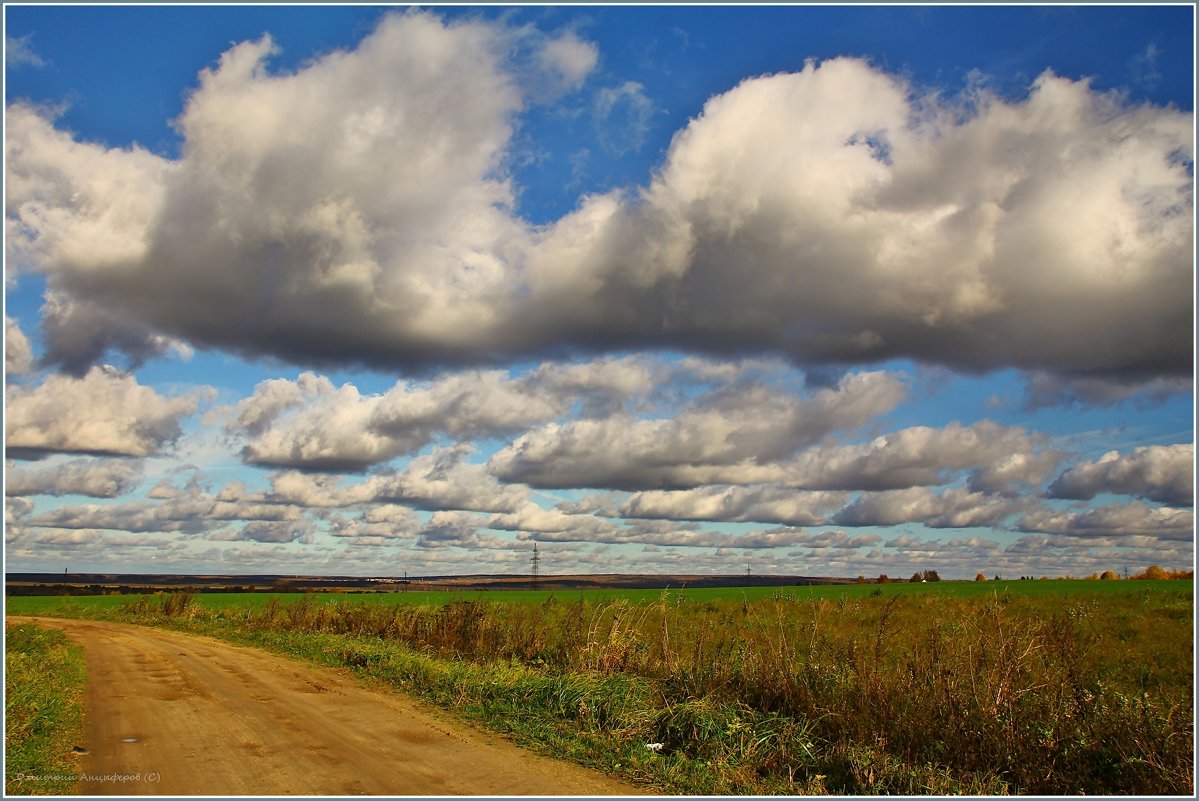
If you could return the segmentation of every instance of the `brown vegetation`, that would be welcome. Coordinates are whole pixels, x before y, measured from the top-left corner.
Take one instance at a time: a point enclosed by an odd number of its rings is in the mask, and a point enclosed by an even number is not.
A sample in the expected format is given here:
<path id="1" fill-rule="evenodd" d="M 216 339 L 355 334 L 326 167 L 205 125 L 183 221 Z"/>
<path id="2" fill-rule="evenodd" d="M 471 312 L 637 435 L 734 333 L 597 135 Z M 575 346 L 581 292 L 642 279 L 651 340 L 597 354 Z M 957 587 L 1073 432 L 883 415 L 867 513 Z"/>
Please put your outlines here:
<path id="1" fill-rule="evenodd" d="M 693 601 L 664 594 L 658 603 L 563 601 L 551 597 L 542 604 L 456 602 L 436 607 L 383 604 L 306 602 L 208 610 L 191 603 L 146 598 L 129 610 L 135 618 L 173 615 L 191 625 L 281 637 L 285 643 L 312 642 L 342 663 L 430 694 L 437 701 L 536 717 L 540 726 L 556 720 L 620 742 L 660 742 L 686 793 L 1115 794 L 1191 793 L 1193 786 L 1190 595 L 1156 593 L 1133 606 L 1073 600 L 1069 596 L 960 598 L 940 595 L 801 601 L 784 594 L 768 601 Z M 513 676 L 462 684 L 466 670 L 435 665 L 479 665 Z M 438 662 L 411 668 L 407 649 Z M 720 764 L 720 776 L 701 779 L 691 774 Z"/>

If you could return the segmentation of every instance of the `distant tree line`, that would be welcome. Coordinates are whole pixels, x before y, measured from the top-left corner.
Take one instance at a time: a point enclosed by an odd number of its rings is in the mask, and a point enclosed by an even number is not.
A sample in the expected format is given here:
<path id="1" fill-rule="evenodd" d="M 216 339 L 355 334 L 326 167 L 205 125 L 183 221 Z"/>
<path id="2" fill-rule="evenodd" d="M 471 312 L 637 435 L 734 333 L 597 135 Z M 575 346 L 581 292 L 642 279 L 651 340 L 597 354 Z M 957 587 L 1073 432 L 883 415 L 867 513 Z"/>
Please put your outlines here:
<path id="1" fill-rule="evenodd" d="M 1194 571 L 1173 570 L 1168 571 L 1157 565 L 1151 565 L 1143 571 L 1128 578 L 1135 580 L 1194 579 Z M 942 580 L 936 570 L 916 571 L 907 581 L 912 583 L 933 582 Z M 1115 570 L 1106 570 L 1101 573 L 1093 573 L 1084 577 L 1085 580 L 1118 580 L 1122 578 Z M 905 579 L 892 579 L 886 574 L 881 574 L 872 582 L 877 584 L 902 583 Z M 988 581 L 986 574 L 980 571 L 973 579 L 977 582 Z M 1020 581 L 1029 581 L 1038 580 L 1037 576 L 1019 576 Z M 872 583 L 863 576 L 858 576 L 856 580 L 858 584 Z M 1003 578 L 997 573 L 992 579 L 999 582 Z M 1073 579 L 1073 576 L 1059 576 L 1058 579 Z M 1040 576 L 1039 580 L 1049 580 L 1049 576 Z"/>

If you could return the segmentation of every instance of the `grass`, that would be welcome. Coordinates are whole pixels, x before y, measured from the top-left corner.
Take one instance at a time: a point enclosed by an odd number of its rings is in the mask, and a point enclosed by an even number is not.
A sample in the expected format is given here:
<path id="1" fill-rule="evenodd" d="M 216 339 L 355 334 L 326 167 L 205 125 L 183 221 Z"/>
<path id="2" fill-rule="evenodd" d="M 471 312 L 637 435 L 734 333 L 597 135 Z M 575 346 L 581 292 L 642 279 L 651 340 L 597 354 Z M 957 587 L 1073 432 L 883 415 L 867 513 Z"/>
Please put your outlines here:
<path id="1" fill-rule="evenodd" d="M 56 613 L 104 617 L 205 633 L 352 670 L 429 700 L 536 749 L 605 770 L 659 791 L 677 794 L 1191 794 L 1193 790 L 1193 603 L 1191 582 L 1013 581 L 671 591 L 537 594 L 455 593 L 447 602 L 417 594 L 277 597 L 175 594 L 124 598 L 118 606 L 87 605 L 85 599 L 62 599 Z"/>
<path id="2" fill-rule="evenodd" d="M 6 629 L 5 674 L 6 697 L 5 706 L 5 794 L 61 795 L 73 793 L 79 771 L 71 749 L 82 741 L 85 670 L 81 649 L 59 632 L 28 624 L 10 625 Z"/>
<path id="3" fill-rule="evenodd" d="M 688 588 L 667 590 L 670 596 L 697 601 L 755 601 L 782 598 L 811 601 L 865 598 L 877 594 L 921 597 L 927 595 L 973 598 L 1006 595 L 1024 597 L 1058 597 L 1082 594 L 1095 597 L 1120 596 L 1178 588 L 1179 582 L 1170 580 L 1114 581 L 1053 580 L 1049 581 L 1011 581 L 968 582 L 946 581 L 927 584 L 896 582 L 884 585 L 864 584 L 727 588 Z M 316 604 L 332 604 L 350 601 L 373 604 L 443 605 L 458 601 L 497 603 L 540 604 L 552 598 L 561 601 L 653 603 L 661 597 L 663 589 L 621 589 L 580 590 L 414 591 L 371 593 L 213 593 L 196 595 L 196 602 L 209 609 L 250 606 L 259 607 L 274 602 L 290 602 L 308 598 Z M 8 614 L 35 615 L 61 613 L 75 617 L 81 609 L 104 610 L 121 607 L 137 596 L 123 595 L 96 596 L 11 596 L 6 599 Z"/>

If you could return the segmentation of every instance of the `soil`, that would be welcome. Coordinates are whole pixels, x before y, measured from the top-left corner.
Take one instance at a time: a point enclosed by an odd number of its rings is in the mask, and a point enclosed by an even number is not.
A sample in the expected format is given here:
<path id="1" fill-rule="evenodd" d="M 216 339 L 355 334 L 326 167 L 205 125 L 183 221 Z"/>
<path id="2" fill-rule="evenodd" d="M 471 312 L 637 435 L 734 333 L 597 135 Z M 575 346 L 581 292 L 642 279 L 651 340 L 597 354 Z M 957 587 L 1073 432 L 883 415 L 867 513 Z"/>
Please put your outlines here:
<path id="1" fill-rule="evenodd" d="M 59 629 L 83 646 L 88 670 L 86 742 L 80 745 L 81 795 L 636 795 L 645 791 L 601 774 L 523 750 L 512 743 L 448 720 L 434 709 L 386 688 L 367 687 L 346 672 L 318 667 L 276 655 L 207 638 L 139 626 L 94 621 L 11 617 L 8 622 L 28 621 Z"/>

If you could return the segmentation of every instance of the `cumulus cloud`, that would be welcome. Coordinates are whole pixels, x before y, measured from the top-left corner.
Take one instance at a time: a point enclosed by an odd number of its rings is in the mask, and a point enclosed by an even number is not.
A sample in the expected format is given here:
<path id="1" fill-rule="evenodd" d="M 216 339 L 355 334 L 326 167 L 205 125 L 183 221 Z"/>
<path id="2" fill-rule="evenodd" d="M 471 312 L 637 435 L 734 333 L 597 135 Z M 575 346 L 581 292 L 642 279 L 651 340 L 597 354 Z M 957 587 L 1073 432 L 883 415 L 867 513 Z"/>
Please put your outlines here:
<path id="1" fill-rule="evenodd" d="M 120 150 L 75 141 L 34 108 L 9 107 L 9 235 L 19 262 L 47 272 L 53 287 L 72 295 L 78 305 L 60 325 L 101 308 L 197 344 L 249 354 L 273 353 L 298 362 L 319 363 L 345 358 L 380 363 L 435 362 L 457 349 L 449 340 L 488 328 L 509 289 L 505 254 L 527 236 L 511 215 L 512 189 L 498 173 L 522 95 L 501 64 L 511 39 L 505 29 L 476 20 L 446 25 L 428 13 L 387 15 L 355 50 L 333 52 L 292 74 L 270 74 L 267 63 L 276 46 L 269 37 L 236 45 L 201 76 L 176 124 L 185 141 L 182 159 L 170 161 L 138 149 Z M 68 363 L 75 354 L 49 349 L 49 357 Z M 92 323 L 103 336 L 104 319 Z"/>
<path id="2" fill-rule="evenodd" d="M 380 505 L 371 507 L 355 518 L 335 516 L 330 519 L 329 533 L 334 537 L 347 541 L 353 545 L 375 547 L 395 544 L 401 540 L 406 540 L 416 536 L 422 524 L 416 514 L 407 507 L 392 505 Z"/>
<path id="3" fill-rule="evenodd" d="M 735 486 L 708 486 L 688 490 L 670 491 L 653 490 L 633 494 L 618 510 L 625 517 L 731 522 L 782 523 L 795 526 L 821 525 L 849 499 L 849 492 L 808 492 L 774 486 L 739 487 Z"/>
<path id="4" fill-rule="evenodd" d="M 481 534 L 479 529 L 486 524 L 486 519 L 481 516 L 466 512 L 450 511 L 435 512 L 419 530 L 416 545 L 422 548 L 443 548 L 452 547 L 461 548 L 512 547 L 513 543 L 499 540 L 492 535 Z"/>
<path id="5" fill-rule="evenodd" d="M 5 374 L 12 376 L 23 375 L 32 372 L 34 367 L 34 360 L 31 346 L 18 321 L 5 315 Z"/>
<path id="6" fill-rule="evenodd" d="M 519 377 L 504 371 L 466 371 L 449 374 L 430 382 L 399 382 L 385 394 L 362 396 L 352 383 L 337 387 L 326 377 L 305 371 L 296 380 L 272 379 L 260 383 L 251 396 L 239 402 L 227 430 L 247 438 L 241 457 L 250 464 L 320 470 L 361 470 L 397 456 L 415 453 L 441 436 L 456 440 L 514 435 L 529 426 L 575 411 L 584 416 L 613 413 L 631 398 L 645 395 L 654 385 L 652 367 L 642 359 L 628 357 L 570 365 L 545 364 Z"/>
<path id="7" fill-rule="evenodd" d="M 518 485 L 502 485 L 491 476 L 484 465 L 470 463 L 464 460 L 470 451 L 469 447 L 459 446 L 455 448 L 440 450 L 415 459 L 403 470 L 390 475 L 373 477 L 365 483 L 364 489 L 372 502 L 402 502 L 425 510 L 462 510 L 478 512 L 509 512 L 520 508 L 528 499 L 528 489 Z"/>
<path id="8" fill-rule="evenodd" d="M 618 523 L 598 517 L 593 514 L 568 512 L 560 509 L 545 509 L 533 503 L 526 503 L 516 511 L 494 516 L 489 520 L 489 526 L 494 529 L 543 534 L 558 534 L 569 532 L 585 541 L 606 537 L 617 537 L 622 528 Z"/>
<path id="9" fill-rule="evenodd" d="M 472 449 L 469 444 L 437 449 L 412 459 L 404 469 L 377 473 L 361 481 L 346 482 L 343 475 L 292 470 L 273 474 L 269 477 L 270 487 L 266 492 L 247 492 L 242 484 L 236 482 L 225 486 L 218 494 L 218 500 L 275 504 L 311 509 L 326 509 L 379 504 L 397 504 L 428 511 L 456 510 L 502 513 L 519 509 L 528 499 L 528 488 L 519 485 L 499 484 L 483 465 L 467 462 Z"/>
<path id="10" fill-rule="evenodd" d="M 234 425 L 252 435 L 240 454 L 247 463 L 265 466 L 301 467 L 314 470 L 360 470 L 372 464 L 387 460 L 407 450 L 419 449 L 425 442 L 420 437 L 408 440 L 375 432 L 370 425 L 372 414 L 381 399 L 377 396 L 362 397 L 355 386 L 348 383 L 336 388 L 327 377 L 305 372 L 294 382 L 283 379 L 270 379 L 259 384 L 252 395 L 238 404 L 238 416 Z"/>
<path id="11" fill-rule="evenodd" d="M 1111 504 L 1081 511 L 1044 509 L 1031 512 L 1017 521 L 1017 529 L 1024 532 L 1038 532 L 1052 534 L 1066 534 L 1083 537 L 1114 537 L 1143 536 L 1158 539 L 1194 541 L 1194 523 L 1193 510 L 1167 507 L 1154 507 L 1139 501 L 1123 504 Z"/>
<path id="12" fill-rule="evenodd" d="M 111 498 L 126 494 L 133 490 L 141 480 L 145 463 L 140 460 L 102 459 L 80 459 L 36 468 L 29 467 L 21 468 L 6 467 L 5 492 L 9 496 L 43 495 L 59 496 L 66 495 L 83 495 L 100 498 Z"/>
<path id="13" fill-rule="evenodd" d="M 944 484 L 958 471 L 968 471 L 971 489 L 998 493 L 1021 484 L 1037 484 L 1060 462 L 1062 455 L 1048 446 L 1044 437 L 1019 427 L 1010 427 L 984 420 L 967 426 L 954 422 L 942 428 L 916 426 L 879 436 L 868 443 L 817 448 L 802 453 L 783 469 L 787 485 L 809 489 L 878 491 Z"/>
<path id="14" fill-rule="evenodd" d="M 902 357 L 979 372 L 1005 366 L 1108 380 L 1191 374 L 1192 113 L 1132 105 L 1081 82 L 1043 74 L 1023 99 L 1003 100 L 979 91 L 966 101 L 927 95 L 863 61 L 845 58 L 810 64 L 799 72 L 754 78 L 715 98 L 675 137 L 663 163 L 643 189 L 584 197 L 575 211 L 541 228 L 519 218 L 504 167 L 530 87 L 512 58 L 513 30 L 481 19 L 446 23 L 430 12 L 387 15 L 355 49 L 330 53 L 289 74 L 270 71 L 271 39 L 237 44 L 201 75 L 177 124 L 185 142 L 179 160 L 77 141 L 41 110 L 10 104 L 7 137 L 10 262 L 46 274 L 52 292 L 67 298 L 43 330 L 49 360 L 80 370 L 104 347 L 153 350 L 151 335 L 308 365 L 363 363 L 388 368 L 494 362 L 520 356 L 645 347 L 719 353 L 775 353 L 804 364 L 862 364 Z M 574 86 L 594 67 L 592 46 L 569 34 L 543 41 L 539 61 Z M 626 83 L 607 105 L 640 108 L 643 95 Z"/>
<path id="15" fill-rule="evenodd" d="M 702 115 L 676 136 L 664 166 L 634 202 L 616 193 L 590 198 L 549 233 L 533 256 L 559 268 L 543 287 L 563 317 L 589 324 L 596 342 L 615 342 L 623 335 L 714 349 L 775 348 L 802 362 L 861 362 L 904 356 L 976 371 L 1005 366 L 1110 376 L 1152 373 L 1189 374 L 1192 177 L 1186 168 L 1193 117 L 1170 109 L 1130 108 L 1082 83 L 1043 74 L 1026 99 L 1009 103 L 980 93 L 972 110 L 938 98 L 917 97 L 912 88 L 858 60 L 836 59 L 795 73 L 752 79 L 708 102 Z M 567 286 L 595 287 L 584 294 Z"/>
<path id="16" fill-rule="evenodd" d="M 18 521 L 32 513 L 34 509 L 34 504 L 29 498 L 10 496 L 6 494 L 5 503 L 5 527 L 9 528 L 16 524 Z"/>
<path id="17" fill-rule="evenodd" d="M 937 492 L 924 487 L 914 487 L 907 489 L 863 494 L 835 515 L 832 520 L 835 524 L 850 526 L 885 526 L 909 523 L 920 523 L 931 528 L 996 527 L 1015 514 L 1028 509 L 1029 501 L 996 497 L 962 488 L 952 488 Z"/>
<path id="18" fill-rule="evenodd" d="M 1194 498 L 1194 444 L 1186 443 L 1166 446 L 1148 446 L 1135 448 L 1130 453 L 1121 455 L 1118 451 L 1109 451 L 1095 461 L 1080 463 L 1063 472 L 1048 488 L 1048 497 L 1089 501 L 1101 492 L 1136 496 L 1149 500 L 1177 506 L 1192 506 Z"/>
<path id="19" fill-rule="evenodd" d="M 298 541 L 312 543 L 313 525 L 307 520 L 289 521 L 273 521 L 257 520 L 245 524 L 230 539 L 269 543 L 286 543 Z"/>
<path id="20" fill-rule="evenodd" d="M 524 434 L 489 459 L 489 468 L 499 478 L 545 488 L 580 487 L 623 489 L 682 488 L 708 483 L 751 483 L 763 464 L 783 458 L 837 430 L 858 428 L 893 408 L 904 397 L 904 385 L 890 373 L 874 372 L 846 375 L 835 389 L 822 389 L 803 399 L 759 385 L 736 386 L 700 398 L 668 419 L 643 419 L 630 415 L 548 424 Z"/>
<path id="21" fill-rule="evenodd" d="M 176 441 L 182 432 L 181 422 L 195 411 L 200 400 L 210 395 L 207 389 L 176 397 L 164 397 L 150 387 L 140 385 L 133 376 L 122 374 L 109 367 L 94 367 L 81 379 L 56 374 L 48 376 L 42 384 L 32 387 L 12 385 L 7 386 L 6 447 L 9 456 L 34 457 L 54 452 L 65 452 L 128 456 L 149 456 L 159 453 Z"/>
<path id="22" fill-rule="evenodd" d="M 27 517 L 29 527 L 72 529 L 103 529 L 132 532 L 173 532 L 196 534 L 215 530 L 222 523 L 232 521 L 273 522 L 301 525 L 305 522 L 300 510 L 288 506 L 215 498 L 193 485 L 183 489 L 164 487 L 152 496 L 161 502 L 141 501 L 118 504 L 83 504 L 63 507 Z"/>

